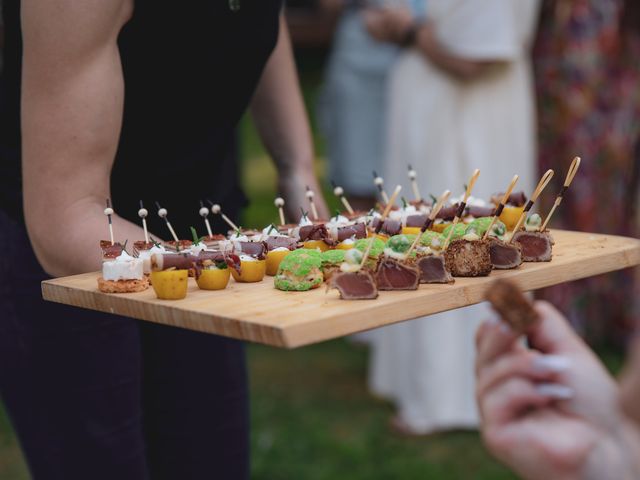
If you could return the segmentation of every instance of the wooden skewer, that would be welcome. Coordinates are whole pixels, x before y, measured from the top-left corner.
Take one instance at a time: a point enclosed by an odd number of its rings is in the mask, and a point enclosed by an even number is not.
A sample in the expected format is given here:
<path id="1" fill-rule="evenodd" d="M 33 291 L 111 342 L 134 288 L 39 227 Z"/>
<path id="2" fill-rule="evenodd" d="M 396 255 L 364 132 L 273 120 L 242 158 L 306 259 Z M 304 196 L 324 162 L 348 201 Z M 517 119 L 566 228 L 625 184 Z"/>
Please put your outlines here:
<path id="1" fill-rule="evenodd" d="M 200 200 L 200 205 L 199 214 L 203 217 L 205 224 L 209 237 L 213 237 L 212 231 L 209 220 L 208 219 L 209 210 L 208 208 L 204 206 L 204 204 L 202 200 Z"/>
<path id="2" fill-rule="evenodd" d="M 382 198 L 385 203 L 385 205 L 389 204 L 389 198 L 384 190 L 383 185 L 384 187 L 384 182 L 383 178 L 378 175 L 376 171 L 373 171 L 374 181 L 374 183 L 378 189 L 379 192 Z"/>
<path id="3" fill-rule="evenodd" d="M 519 178 L 519 177 L 516 173 L 512 179 L 498 206 L 496 208 L 493 216 L 488 228 L 483 236 L 483 240 L 487 239 L 491 231 L 497 220 L 500 216 Z"/>
<path id="4" fill-rule="evenodd" d="M 214 215 L 219 214 L 220 214 L 222 218 L 234 231 L 238 232 L 241 229 L 236 225 L 222 212 L 221 207 L 219 204 L 214 204 L 209 201 L 209 203 L 211 203 L 211 211 Z"/>
<path id="5" fill-rule="evenodd" d="M 138 211 L 138 216 L 141 218 L 142 222 L 143 229 L 144 231 L 145 243 L 149 243 L 149 238 L 147 226 L 146 222 L 146 218 L 148 215 L 148 209 L 144 208 L 142 200 L 139 201 L 140 207 Z"/>
<path id="6" fill-rule="evenodd" d="M 106 207 L 104 210 L 104 214 L 108 217 L 108 221 L 110 236 L 111 245 L 114 245 L 114 237 L 112 221 L 112 216 L 114 212 L 113 208 L 111 206 L 110 200 L 108 197 L 106 200 Z"/>
<path id="7" fill-rule="evenodd" d="M 515 233 L 519 230 L 527 216 L 528 213 L 531 209 L 537 199 L 544 189 L 548 184 L 554 175 L 554 171 L 552 169 L 548 169 L 542 177 L 528 202 L 526 204 L 521 215 L 518 220 L 509 240 L 507 243 L 511 243 L 513 239 Z"/>
<path id="8" fill-rule="evenodd" d="M 479 169 L 475 169 L 473 173 L 471 178 L 468 184 L 462 201 L 454 218 L 451 228 L 443 246 L 443 250 L 446 250 L 450 242 L 451 238 L 456 226 L 460 220 L 460 219 L 463 214 L 466 207 L 466 203 L 471 194 L 474 186 L 480 173 Z"/>
<path id="9" fill-rule="evenodd" d="M 339 197 L 342 203 L 348 212 L 349 214 L 353 215 L 354 211 L 344 194 L 344 190 L 342 187 L 338 186 L 332 181 L 331 183 L 333 187 L 333 193 L 338 197 Z"/>
<path id="10" fill-rule="evenodd" d="M 274 201 L 274 205 L 278 210 L 280 222 L 281 225 L 285 225 L 285 219 L 283 207 L 284 207 L 285 203 L 284 199 L 280 197 L 276 197 Z"/>
<path id="11" fill-rule="evenodd" d="M 310 186 L 306 186 L 306 196 L 309 201 L 313 218 L 316 222 L 319 218 L 316 206 L 314 200 L 314 192 L 308 187 Z"/>
<path id="12" fill-rule="evenodd" d="M 155 202 L 157 209 L 158 207 L 158 215 L 165 220 L 165 222 L 175 242 L 178 244 L 179 240 L 172 226 L 167 217 L 168 213 L 166 209 L 161 207 L 158 201 Z"/>
<path id="13" fill-rule="evenodd" d="M 411 253 L 417 246 L 423 233 L 424 233 L 430 228 L 438 214 L 451 194 L 450 190 L 445 190 L 436 203 L 432 209 L 427 219 L 420 229 L 421 230 L 405 255 L 405 259 L 408 258 Z"/>
<path id="14" fill-rule="evenodd" d="M 382 226 L 388 215 L 400 192 L 402 187 L 399 184 L 395 189 L 391 197 L 387 203 L 382 215 L 373 235 L 372 236 L 363 255 L 363 259 L 359 267 L 362 268 L 367 260 L 374 242 L 377 233 L 381 230 Z"/>
<path id="15" fill-rule="evenodd" d="M 413 169 L 411 165 L 409 165 L 408 168 L 408 176 L 410 180 L 415 199 L 418 202 L 422 200 L 422 197 L 419 190 L 416 179 L 417 179 L 417 172 Z"/>
<path id="16" fill-rule="evenodd" d="M 540 231 L 544 231 L 551 218 L 555 211 L 562 201 L 564 194 L 572 182 L 580 166 L 581 161 L 580 157 L 576 156 L 573 160 L 566 177 L 563 186 L 560 191 L 555 201 L 553 206 L 547 216 L 540 229 Z"/>

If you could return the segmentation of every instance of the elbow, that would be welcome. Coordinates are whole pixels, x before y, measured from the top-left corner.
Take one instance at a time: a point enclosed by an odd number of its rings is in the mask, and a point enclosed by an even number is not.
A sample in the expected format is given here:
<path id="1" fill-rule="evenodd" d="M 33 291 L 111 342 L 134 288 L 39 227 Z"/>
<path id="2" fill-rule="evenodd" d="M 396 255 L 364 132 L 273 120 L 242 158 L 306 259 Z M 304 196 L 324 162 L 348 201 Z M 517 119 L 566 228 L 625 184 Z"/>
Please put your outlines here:
<path id="1" fill-rule="evenodd" d="M 45 229 L 38 225 L 38 222 L 34 221 L 25 210 L 25 219 L 29 240 L 34 253 L 39 264 L 48 275 L 55 276 L 59 276 L 65 273 L 61 272 L 56 260 L 54 250 L 50 247 L 51 243 L 51 239 L 47 240 Z"/>

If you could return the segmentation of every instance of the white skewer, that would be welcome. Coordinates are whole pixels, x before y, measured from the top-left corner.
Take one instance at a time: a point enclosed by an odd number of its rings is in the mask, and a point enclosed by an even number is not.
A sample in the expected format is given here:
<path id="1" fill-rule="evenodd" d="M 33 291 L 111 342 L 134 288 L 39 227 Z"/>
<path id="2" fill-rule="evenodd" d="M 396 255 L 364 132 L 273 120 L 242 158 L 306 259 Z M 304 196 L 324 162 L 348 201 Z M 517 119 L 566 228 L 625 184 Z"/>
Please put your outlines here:
<path id="1" fill-rule="evenodd" d="M 280 222 L 281 225 L 285 225 L 285 220 L 283 208 L 285 204 L 285 203 L 284 199 L 280 197 L 276 197 L 274 201 L 274 205 L 278 210 Z"/>
<path id="2" fill-rule="evenodd" d="M 316 222 L 319 218 L 316 206 L 314 200 L 314 193 L 307 185 L 306 190 L 306 196 L 309 201 L 313 217 Z"/>
<path id="3" fill-rule="evenodd" d="M 374 170 L 374 183 L 378 189 L 381 196 L 386 206 L 389 202 L 389 198 L 383 187 L 384 185 L 384 181 L 382 177 L 378 176 L 376 172 Z"/>
<path id="4" fill-rule="evenodd" d="M 222 218 L 234 231 L 238 231 L 240 230 L 238 226 L 233 223 L 223 212 L 222 214 L 221 208 L 219 204 L 212 204 L 211 208 L 211 212 L 214 214 L 220 214 Z"/>
<path id="5" fill-rule="evenodd" d="M 402 187 L 398 185 L 392 194 L 391 198 L 392 202 L 388 202 L 379 220 L 380 224 L 378 225 L 382 226 L 388 215 L 397 197 L 400 192 Z M 375 231 L 370 238 L 367 247 L 364 252 L 362 261 L 360 265 L 360 268 L 364 267 L 369 255 L 376 237 Z"/>
<path id="6" fill-rule="evenodd" d="M 164 219 L 167 226 L 176 244 L 178 244 L 179 240 L 172 226 L 167 217 L 168 211 L 164 208 L 160 207 L 158 203 L 156 201 L 156 205 L 159 207 L 158 212 L 158 216 L 163 219 Z"/>
<path id="7" fill-rule="evenodd" d="M 202 200 L 200 203 L 201 207 L 199 211 L 199 214 L 203 217 L 205 224 L 209 237 L 213 236 L 210 224 L 208 220 L 209 209 L 203 205 Z"/>
<path id="8" fill-rule="evenodd" d="M 108 198 L 106 201 L 107 206 L 104 210 L 104 214 L 107 216 L 108 220 L 109 229 L 110 235 L 110 240 L 112 245 L 114 245 L 114 238 L 112 222 L 112 216 L 114 212 L 113 208 L 111 208 L 110 201 Z"/>
<path id="9" fill-rule="evenodd" d="M 417 183 L 416 178 L 417 180 L 417 173 L 410 165 L 409 167 L 408 176 L 411 182 L 411 184 L 414 196 L 416 201 L 421 201 L 422 199 Z"/>
<path id="10" fill-rule="evenodd" d="M 341 187 L 334 184 L 333 183 L 334 188 L 333 193 L 338 197 L 339 197 L 342 203 L 348 212 L 349 214 L 353 215 L 354 211 L 344 194 L 344 189 Z"/>
<path id="11" fill-rule="evenodd" d="M 148 212 L 143 206 L 142 200 L 140 200 L 140 208 L 138 211 L 138 216 L 141 218 L 142 222 L 143 229 L 144 231 L 145 243 L 149 243 L 149 237 L 147 228 L 146 219 Z"/>

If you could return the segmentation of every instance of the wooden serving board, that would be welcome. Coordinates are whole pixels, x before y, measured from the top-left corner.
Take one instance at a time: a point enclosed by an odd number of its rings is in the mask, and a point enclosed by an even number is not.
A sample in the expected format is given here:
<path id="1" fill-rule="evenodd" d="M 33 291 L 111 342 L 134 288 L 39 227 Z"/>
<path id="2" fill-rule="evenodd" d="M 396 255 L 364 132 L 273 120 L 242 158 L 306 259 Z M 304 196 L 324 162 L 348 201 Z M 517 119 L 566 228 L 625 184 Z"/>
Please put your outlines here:
<path id="1" fill-rule="evenodd" d="M 531 290 L 622 269 L 640 264 L 640 240 L 622 237 L 565 231 L 553 231 L 555 241 L 553 261 L 545 263 L 525 263 L 518 270 L 494 271 L 489 277 L 475 278 L 457 278 L 454 285 L 421 285 L 417 291 L 381 292 L 377 300 L 351 301 L 340 300 L 336 290 L 326 292 L 324 287 L 308 292 L 284 292 L 274 289 L 272 277 L 266 277 L 262 283 L 247 284 L 237 283 L 231 278 L 228 288 L 221 291 L 204 291 L 199 289 L 193 279 L 189 279 L 189 291 L 186 299 L 175 301 L 158 300 L 152 288 L 142 293 L 122 294 L 104 294 L 97 290 L 97 272 L 49 280 L 42 283 L 43 296 L 46 300 L 135 318 L 279 347 L 293 348 L 481 302 L 487 286 L 498 277 L 514 279 L 524 290 Z"/>

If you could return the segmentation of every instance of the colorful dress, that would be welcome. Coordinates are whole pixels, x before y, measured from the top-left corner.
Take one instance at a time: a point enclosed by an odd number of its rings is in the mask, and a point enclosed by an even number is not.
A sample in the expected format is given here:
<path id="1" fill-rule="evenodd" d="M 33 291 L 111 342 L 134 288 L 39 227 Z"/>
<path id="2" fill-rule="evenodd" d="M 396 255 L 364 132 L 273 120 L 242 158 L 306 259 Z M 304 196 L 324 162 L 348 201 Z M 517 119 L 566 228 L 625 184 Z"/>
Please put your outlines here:
<path id="1" fill-rule="evenodd" d="M 637 236 L 639 232 L 637 204 L 639 161 L 637 146 L 640 132 L 640 34 L 621 28 L 623 2 L 618 0 L 547 1 L 544 6 L 534 57 L 539 113 L 539 166 L 541 172 L 549 168 L 556 169 L 556 177 L 542 201 L 544 212 L 548 211 L 573 157 L 579 154 L 582 158 L 582 166 L 552 223 L 553 227 L 631 236 Z M 578 330 L 591 340 L 623 340 L 637 320 L 639 311 L 637 272 L 628 270 L 555 287 L 541 292 L 542 297 L 551 301 L 566 313 Z"/>

